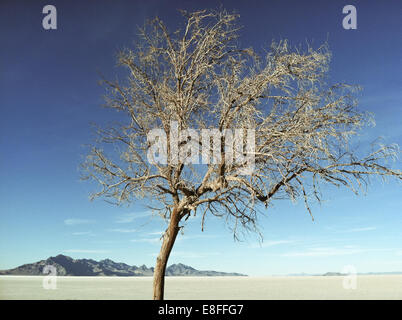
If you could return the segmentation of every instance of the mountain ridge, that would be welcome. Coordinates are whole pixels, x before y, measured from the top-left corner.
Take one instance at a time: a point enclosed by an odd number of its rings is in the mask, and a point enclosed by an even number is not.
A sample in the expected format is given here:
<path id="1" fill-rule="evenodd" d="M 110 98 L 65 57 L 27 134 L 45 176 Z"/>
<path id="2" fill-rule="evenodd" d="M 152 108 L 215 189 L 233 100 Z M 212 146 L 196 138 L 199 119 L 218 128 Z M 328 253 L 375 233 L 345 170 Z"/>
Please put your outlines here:
<path id="1" fill-rule="evenodd" d="M 43 270 L 46 265 L 51 265 L 55 267 L 58 276 L 146 276 L 152 276 L 154 271 L 153 267 L 148 268 L 146 265 L 136 266 L 131 266 L 122 262 L 115 262 L 110 259 L 105 259 L 98 261 L 90 259 L 74 259 L 65 255 L 59 254 L 59 255 L 32 263 L 26 264 L 7 270 L 0 270 L 0 275 L 44 275 Z M 208 270 L 197 270 L 190 266 L 180 263 L 171 265 L 166 268 L 166 276 L 247 276 L 243 274 L 231 272 L 223 272 Z"/>

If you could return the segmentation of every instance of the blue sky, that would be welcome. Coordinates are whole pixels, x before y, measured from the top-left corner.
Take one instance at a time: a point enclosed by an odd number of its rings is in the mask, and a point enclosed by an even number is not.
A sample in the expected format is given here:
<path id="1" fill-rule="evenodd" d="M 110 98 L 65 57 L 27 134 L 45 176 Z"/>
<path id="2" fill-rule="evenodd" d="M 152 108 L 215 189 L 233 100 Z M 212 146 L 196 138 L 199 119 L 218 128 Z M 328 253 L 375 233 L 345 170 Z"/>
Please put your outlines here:
<path id="1" fill-rule="evenodd" d="M 364 131 L 359 138 L 363 146 L 374 137 L 382 135 L 387 143 L 402 143 L 402 44 L 401 1 L 243 1 L 204 1 L 196 3 L 188 1 L 109 1 L 52 1 L 58 11 L 58 30 L 47 31 L 42 28 L 42 8 L 50 1 L 2 1 L 0 5 L 0 151 L 0 269 L 6 269 L 62 253 L 76 258 L 111 259 L 137 265 L 153 265 L 160 246 L 159 238 L 165 224 L 157 218 L 153 218 L 140 201 L 128 207 L 115 207 L 101 200 L 89 201 L 88 196 L 97 186 L 79 179 L 79 167 L 86 150 L 83 145 L 93 142 L 90 123 L 105 123 L 111 115 L 101 108 L 103 89 L 97 84 L 100 72 L 110 79 L 121 72 L 115 65 L 115 57 L 118 50 L 133 43 L 138 25 L 157 14 L 173 28 L 181 21 L 176 9 L 218 8 L 221 2 L 225 8 L 238 10 L 242 26 L 241 44 L 259 49 L 270 44 L 272 39 L 289 39 L 292 45 L 308 43 L 318 46 L 327 40 L 333 55 L 330 72 L 331 83 L 343 81 L 364 87 L 359 96 L 360 108 L 375 113 L 377 126 Z M 207 218 L 205 232 L 200 232 L 200 218 L 190 219 L 174 248 L 169 263 L 183 262 L 196 268 L 240 272 L 255 275 L 341 271 L 344 266 L 352 265 L 360 272 L 402 270 L 402 184 L 389 180 L 386 184 L 374 179 L 365 196 L 357 197 L 343 189 L 325 188 L 325 201 L 321 206 L 313 205 L 314 223 L 302 203 L 278 202 L 260 218 L 260 228 L 265 239 L 261 245 L 256 236 L 250 235 L 242 242 L 235 242 L 225 223 L 217 218 Z M 357 30 L 343 30 L 342 25 L 342 7 L 353 3 L 357 9 Z M 402 167 L 399 159 L 394 168 Z"/>

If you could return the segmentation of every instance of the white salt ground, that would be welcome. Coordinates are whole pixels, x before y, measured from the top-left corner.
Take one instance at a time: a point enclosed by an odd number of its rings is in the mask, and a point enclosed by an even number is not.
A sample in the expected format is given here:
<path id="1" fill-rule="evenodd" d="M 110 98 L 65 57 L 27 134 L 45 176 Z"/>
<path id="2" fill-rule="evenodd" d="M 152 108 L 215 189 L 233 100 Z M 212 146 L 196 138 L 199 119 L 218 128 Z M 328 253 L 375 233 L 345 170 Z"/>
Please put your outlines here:
<path id="1" fill-rule="evenodd" d="M 167 277 L 165 287 L 165 299 L 193 299 L 198 300 L 209 299 L 237 299 L 241 300 L 254 299 L 350 299 L 402 299 L 402 275 L 372 275 L 368 276 L 357 276 L 356 283 L 356 289 L 344 289 L 344 277 L 340 276 L 326 277 L 322 276 L 306 277 Z M 152 295 L 152 277 L 57 277 L 57 290 L 43 289 L 43 276 L 0 276 L 0 299 L 57 299 L 61 300 L 72 299 L 84 300 L 89 299 L 150 299 Z"/>

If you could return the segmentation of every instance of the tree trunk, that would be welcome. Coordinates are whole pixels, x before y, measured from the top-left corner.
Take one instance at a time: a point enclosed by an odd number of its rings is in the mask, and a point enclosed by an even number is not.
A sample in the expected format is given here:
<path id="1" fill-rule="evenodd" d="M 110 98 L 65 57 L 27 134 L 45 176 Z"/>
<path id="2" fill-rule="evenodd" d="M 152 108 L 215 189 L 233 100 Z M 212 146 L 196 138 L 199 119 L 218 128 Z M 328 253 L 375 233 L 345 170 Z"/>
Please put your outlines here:
<path id="1" fill-rule="evenodd" d="M 165 272 L 169 256 L 174 244 L 177 235 L 179 230 L 179 213 L 175 207 L 173 210 L 168 228 L 163 237 L 163 240 L 159 255 L 158 256 L 156 261 L 156 265 L 154 270 L 153 289 L 153 300 L 163 300 L 164 296 L 164 284 Z"/>

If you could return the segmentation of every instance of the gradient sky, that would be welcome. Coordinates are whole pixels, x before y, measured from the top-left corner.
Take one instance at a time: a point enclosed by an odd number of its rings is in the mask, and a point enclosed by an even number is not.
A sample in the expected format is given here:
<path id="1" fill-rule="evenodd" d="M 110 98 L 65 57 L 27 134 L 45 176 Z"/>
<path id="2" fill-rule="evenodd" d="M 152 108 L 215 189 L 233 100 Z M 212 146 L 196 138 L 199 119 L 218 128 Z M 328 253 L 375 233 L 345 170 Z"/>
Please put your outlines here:
<path id="1" fill-rule="evenodd" d="M 363 146 L 381 134 L 387 143 L 402 143 L 402 40 L 402 1 L 198 1 L 135 1 L 54 1 L 0 1 L 0 16 L 0 269 L 11 268 L 62 253 L 77 258 L 110 259 L 131 264 L 152 266 L 160 247 L 159 236 L 165 225 L 157 218 L 153 218 L 140 201 L 128 207 L 115 207 L 100 199 L 90 202 L 87 196 L 99 186 L 80 180 L 78 167 L 86 151 L 83 145 L 93 142 L 90 123 L 105 123 L 111 115 L 109 111 L 101 108 L 103 89 L 97 84 L 100 72 L 110 79 L 121 72 L 115 65 L 115 57 L 118 50 L 133 43 L 138 25 L 158 14 L 173 29 L 180 23 L 179 9 L 218 8 L 221 2 L 228 10 L 237 9 L 242 26 L 240 44 L 260 49 L 270 44 L 272 40 L 289 39 L 292 45 L 309 43 L 316 47 L 327 40 L 333 55 L 330 67 L 330 81 L 362 85 L 363 89 L 359 96 L 360 109 L 375 112 L 377 125 L 364 131 L 359 139 Z M 261 245 L 256 236 L 250 235 L 242 242 L 235 242 L 224 221 L 214 218 L 207 219 L 205 232 L 201 233 L 199 217 L 189 220 L 183 234 L 179 236 L 168 263 L 182 262 L 198 269 L 242 272 L 251 275 L 261 275 L 342 271 L 344 266 L 353 265 L 358 272 L 383 271 L 402 271 L 402 195 L 401 184 L 391 180 L 385 184 L 375 178 L 365 195 L 357 197 L 344 189 L 324 188 L 325 203 L 313 206 L 314 223 L 301 202 L 295 204 L 285 201 L 277 202 L 259 221 L 264 240 Z M 58 30 L 45 31 L 42 27 L 42 7 L 47 4 L 54 4 L 58 11 Z M 342 7 L 353 3 L 357 9 L 357 30 L 343 30 L 342 25 Z M 402 168 L 400 159 L 392 167 Z"/>

